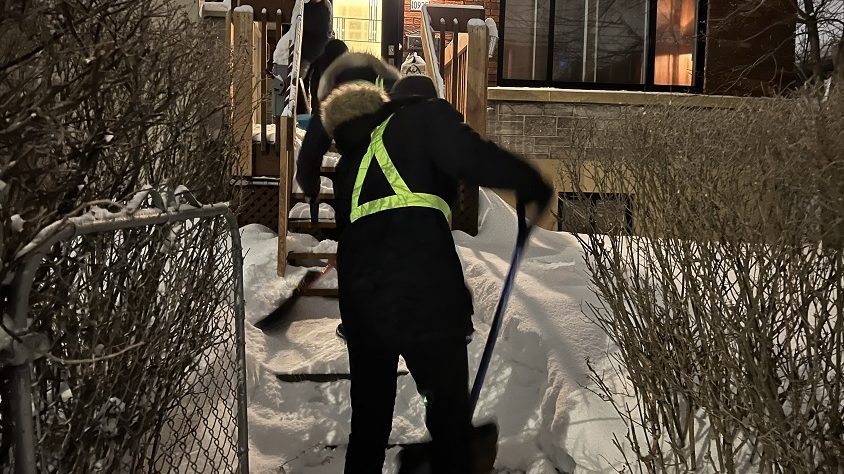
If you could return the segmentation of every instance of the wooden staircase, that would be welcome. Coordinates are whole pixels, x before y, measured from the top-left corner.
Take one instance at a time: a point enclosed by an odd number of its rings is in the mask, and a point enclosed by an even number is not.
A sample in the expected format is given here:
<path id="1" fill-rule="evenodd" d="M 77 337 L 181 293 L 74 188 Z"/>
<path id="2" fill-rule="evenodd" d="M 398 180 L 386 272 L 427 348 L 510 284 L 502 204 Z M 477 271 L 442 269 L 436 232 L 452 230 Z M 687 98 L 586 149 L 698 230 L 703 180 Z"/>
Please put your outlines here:
<path id="1" fill-rule="evenodd" d="M 304 132 L 298 127 L 299 89 L 294 86 L 300 83 L 300 60 L 304 9 L 302 0 L 241 0 L 232 4 L 253 6 L 253 10 L 232 8 L 226 15 L 228 36 L 231 40 L 236 74 L 232 97 L 236 130 L 242 134 L 239 173 L 245 192 L 239 215 L 248 213 L 255 199 L 247 193 L 263 193 L 263 204 L 268 210 L 261 216 L 242 220 L 241 224 L 257 222 L 279 229 L 278 275 L 284 276 L 287 266 L 323 266 L 336 259 L 336 254 L 318 249 L 302 252 L 287 252 L 287 236 L 289 232 L 311 234 L 319 240 L 337 240 L 336 225 L 333 219 L 322 219 L 312 222 L 304 194 L 295 190 L 294 179 L 297 140 Z M 486 124 L 486 81 L 489 56 L 489 32 L 484 22 L 484 8 L 477 6 L 426 5 L 423 9 L 423 42 L 429 75 L 436 85 L 439 95 L 453 104 L 465 117 L 468 124 L 484 135 Z M 266 72 L 272 65 L 272 54 L 281 35 L 290 31 L 293 39 L 288 52 L 286 88 L 281 97 L 283 110 L 275 116 L 271 109 L 272 80 Z M 453 210 L 453 228 L 477 234 L 477 189 L 463 185 L 459 203 Z M 335 201 L 333 190 L 326 186 L 319 198 L 321 205 L 332 207 Z M 306 289 L 302 295 L 336 296 L 338 290 Z M 332 179 L 335 173 L 334 162 L 325 160 L 321 176 Z"/>

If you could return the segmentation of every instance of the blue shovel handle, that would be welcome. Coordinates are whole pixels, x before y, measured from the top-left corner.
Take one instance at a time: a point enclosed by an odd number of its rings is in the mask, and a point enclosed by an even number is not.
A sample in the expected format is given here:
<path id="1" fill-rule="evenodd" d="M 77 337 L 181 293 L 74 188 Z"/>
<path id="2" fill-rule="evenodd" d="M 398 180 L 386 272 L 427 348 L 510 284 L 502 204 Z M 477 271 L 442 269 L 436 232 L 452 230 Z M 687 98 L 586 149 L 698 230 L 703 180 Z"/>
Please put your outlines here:
<path id="1" fill-rule="evenodd" d="M 473 414 L 476 408 L 495 345 L 502 323 L 503 317 L 511 292 L 516 273 L 524 252 L 525 246 L 532 227 L 527 224 L 525 217 L 525 206 L 520 200 L 516 205 L 518 225 L 518 231 L 516 244 L 500 298 L 492 322 L 484 350 L 473 385 L 471 395 L 471 409 Z"/>

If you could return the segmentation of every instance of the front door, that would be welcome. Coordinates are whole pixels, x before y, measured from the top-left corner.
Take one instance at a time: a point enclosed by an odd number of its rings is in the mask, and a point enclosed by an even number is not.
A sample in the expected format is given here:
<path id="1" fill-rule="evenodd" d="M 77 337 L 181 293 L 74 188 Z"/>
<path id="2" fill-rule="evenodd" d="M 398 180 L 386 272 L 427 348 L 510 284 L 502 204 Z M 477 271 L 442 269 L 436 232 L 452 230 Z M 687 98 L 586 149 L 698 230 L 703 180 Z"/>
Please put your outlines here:
<path id="1" fill-rule="evenodd" d="M 401 39 L 403 27 L 403 0 L 333 0 L 332 5 L 335 37 L 345 42 L 351 51 L 369 53 L 381 57 L 398 66 L 401 62 Z"/>
<path id="2" fill-rule="evenodd" d="M 382 0 L 383 10 L 382 40 L 381 55 L 384 59 L 399 68 L 403 61 L 403 53 L 402 51 L 404 23 L 404 0 Z"/>
<path id="3" fill-rule="evenodd" d="M 379 55 L 381 50 L 382 0 L 333 0 L 333 25 L 335 37 L 345 42 L 352 52 L 361 52 Z"/>

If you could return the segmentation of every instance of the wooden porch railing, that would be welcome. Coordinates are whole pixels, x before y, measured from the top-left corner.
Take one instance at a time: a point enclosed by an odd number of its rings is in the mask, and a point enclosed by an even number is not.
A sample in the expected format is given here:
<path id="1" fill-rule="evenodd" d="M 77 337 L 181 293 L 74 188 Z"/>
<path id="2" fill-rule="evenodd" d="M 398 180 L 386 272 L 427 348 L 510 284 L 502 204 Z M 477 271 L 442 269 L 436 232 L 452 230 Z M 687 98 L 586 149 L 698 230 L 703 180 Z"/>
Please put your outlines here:
<path id="1" fill-rule="evenodd" d="M 293 41 L 290 46 L 288 60 L 288 73 L 289 83 L 284 108 L 281 114 L 277 128 L 277 141 L 280 145 L 279 180 L 278 243 L 277 274 L 284 277 L 287 261 L 286 240 L 290 207 L 290 202 L 294 173 L 295 151 L 295 133 L 297 125 L 297 102 L 299 89 L 302 37 L 304 10 L 304 0 L 297 0 L 293 13 L 291 25 Z"/>
<path id="2" fill-rule="evenodd" d="M 297 113 L 297 105 L 301 52 L 304 0 L 280 0 L 250 0 L 238 2 L 252 8 L 234 7 L 229 13 L 227 35 L 231 40 L 235 72 L 232 88 L 233 122 L 240 153 L 237 175 L 244 177 L 263 176 L 278 176 L 278 238 L 279 255 L 277 269 L 279 275 L 284 275 L 286 268 L 286 241 L 295 155 L 294 149 Z M 279 114 L 270 113 L 268 107 L 272 99 L 271 88 L 267 70 L 273 66 L 267 53 L 273 51 L 286 28 L 292 40 L 287 53 L 287 70 L 282 79 L 287 88 L 281 97 L 283 108 Z M 275 46 L 268 40 L 268 25 L 274 25 Z M 276 156 L 277 170 L 264 159 L 272 155 Z M 265 7 L 283 5 L 270 16 Z M 262 7 L 257 14 L 253 8 Z"/>
<path id="3" fill-rule="evenodd" d="M 227 14 L 227 36 L 232 43 L 235 74 L 232 90 L 233 118 L 240 149 L 239 174 L 245 177 L 267 176 L 278 177 L 278 275 L 284 275 L 286 268 L 286 237 L 289 227 L 289 213 L 293 199 L 292 193 L 295 155 L 294 146 L 297 127 L 297 105 L 300 68 L 304 0 L 293 0 L 241 0 L 235 4 L 247 4 L 253 8 L 235 8 Z M 489 30 L 484 21 L 484 8 L 479 6 L 426 5 L 423 9 L 423 49 L 429 62 L 428 73 L 436 85 L 440 96 L 448 100 L 463 114 L 466 122 L 482 135 L 486 130 L 486 82 L 489 57 Z M 289 27 L 288 37 L 292 38 L 287 54 L 287 70 L 283 81 L 287 87 L 282 100 L 283 109 L 275 108 L 277 113 L 268 113 L 269 83 L 265 70 L 272 63 L 268 59 L 268 28 L 274 25 L 276 41 L 284 30 Z M 452 228 L 477 235 L 478 189 L 462 184 L 459 202 L 453 210 Z M 269 15 L 268 8 L 279 5 L 284 7 Z M 270 155 L 277 157 L 268 162 Z"/>
<path id="4" fill-rule="evenodd" d="M 226 19 L 227 33 L 233 52 L 234 77 L 232 89 L 232 98 L 234 109 L 234 122 L 241 150 L 238 176 L 277 175 L 273 165 L 269 166 L 257 157 L 264 157 L 272 151 L 277 157 L 281 146 L 276 137 L 280 122 L 279 115 L 268 112 L 268 106 L 271 100 L 271 82 L 266 71 L 271 62 L 267 52 L 273 50 L 284 29 L 291 26 L 292 11 L 296 8 L 292 0 L 242 0 L 233 2 Z M 281 7 L 269 11 L 267 7 Z"/>
<path id="5" fill-rule="evenodd" d="M 484 8 L 479 6 L 429 5 L 423 6 L 423 51 L 428 64 L 427 73 L 437 87 L 439 95 L 449 101 L 464 117 L 465 122 L 482 135 L 486 134 L 487 73 L 489 62 L 489 28 L 484 20 Z M 458 202 L 453 212 L 452 228 L 475 236 L 478 231 L 478 188 L 461 182 Z"/>

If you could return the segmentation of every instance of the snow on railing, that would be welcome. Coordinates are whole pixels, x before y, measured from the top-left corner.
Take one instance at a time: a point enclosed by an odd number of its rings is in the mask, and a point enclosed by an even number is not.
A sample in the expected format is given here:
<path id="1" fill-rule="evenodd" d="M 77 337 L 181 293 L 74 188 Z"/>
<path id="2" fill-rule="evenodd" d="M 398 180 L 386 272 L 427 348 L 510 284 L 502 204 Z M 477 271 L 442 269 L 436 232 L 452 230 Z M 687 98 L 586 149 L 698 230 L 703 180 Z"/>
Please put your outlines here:
<path id="1" fill-rule="evenodd" d="M 15 259 L 22 258 L 67 227 L 76 228 L 108 223 L 114 223 L 155 217 L 193 210 L 202 210 L 209 211 L 229 208 L 227 203 L 201 204 L 185 186 L 179 186 L 173 190 L 157 191 L 148 186 L 137 192 L 124 204 L 113 201 L 94 201 L 87 204 L 88 210 L 78 216 L 68 217 L 54 222 L 41 229 L 31 241 L 16 253 Z"/>
<path id="2" fill-rule="evenodd" d="M 277 50 L 286 43 L 288 48 L 288 76 L 289 82 L 285 107 L 281 114 L 284 117 L 294 117 L 296 108 L 296 103 L 298 96 L 298 89 L 300 76 L 302 35 L 303 25 L 304 5 L 308 0 L 297 0 L 291 16 L 291 28 L 285 36 L 291 35 L 286 42 L 280 41 Z"/>
<path id="3" fill-rule="evenodd" d="M 469 26 L 476 28 L 486 26 L 488 35 L 488 57 L 491 58 L 496 48 L 498 39 L 498 29 L 494 19 L 471 18 L 472 14 L 483 16 L 484 10 L 482 6 L 468 5 L 462 6 L 438 4 L 428 4 L 422 7 L 422 34 L 423 48 L 428 62 L 427 75 L 434 82 L 440 97 L 445 98 L 449 97 L 446 87 L 446 79 L 443 69 L 448 67 L 446 57 L 444 35 L 453 31 L 453 27 L 458 29 L 462 34 L 466 33 Z M 435 23 L 432 16 L 442 15 L 444 11 L 451 12 L 444 15 L 449 17 L 452 22 L 456 21 L 460 25 L 451 23 L 447 20 L 445 26 L 441 23 Z M 436 35 L 439 31 L 440 47 L 443 51 L 438 51 L 436 43 Z M 456 48 L 452 45 L 452 58 L 457 50 L 464 50 L 465 48 Z M 439 30 L 434 26 L 439 24 Z"/>

